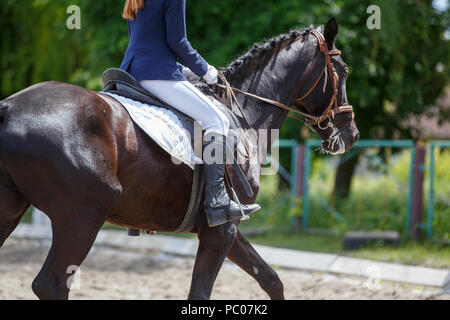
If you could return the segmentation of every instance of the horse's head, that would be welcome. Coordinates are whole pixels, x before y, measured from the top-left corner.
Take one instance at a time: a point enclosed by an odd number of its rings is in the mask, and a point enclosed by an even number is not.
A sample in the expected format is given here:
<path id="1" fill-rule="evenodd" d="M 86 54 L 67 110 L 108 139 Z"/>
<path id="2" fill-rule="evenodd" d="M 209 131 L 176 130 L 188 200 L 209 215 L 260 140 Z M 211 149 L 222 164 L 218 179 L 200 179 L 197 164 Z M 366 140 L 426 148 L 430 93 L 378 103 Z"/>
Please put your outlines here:
<path id="1" fill-rule="evenodd" d="M 311 40 L 310 54 L 313 58 L 306 69 L 304 74 L 301 88 L 294 105 L 301 111 L 314 115 L 315 119 L 308 119 L 308 123 L 313 130 L 319 135 L 322 140 L 322 150 L 332 154 L 340 154 L 349 151 L 354 145 L 359 138 L 359 133 L 354 120 L 353 110 L 348 101 L 346 91 L 346 82 L 348 74 L 348 70 L 347 66 L 341 58 L 340 51 L 336 49 L 335 42 L 338 32 L 338 25 L 334 17 L 326 25 L 324 29 L 321 27 L 312 31 L 310 36 Z M 309 91 L 304 91 L 306 87 Z"/>

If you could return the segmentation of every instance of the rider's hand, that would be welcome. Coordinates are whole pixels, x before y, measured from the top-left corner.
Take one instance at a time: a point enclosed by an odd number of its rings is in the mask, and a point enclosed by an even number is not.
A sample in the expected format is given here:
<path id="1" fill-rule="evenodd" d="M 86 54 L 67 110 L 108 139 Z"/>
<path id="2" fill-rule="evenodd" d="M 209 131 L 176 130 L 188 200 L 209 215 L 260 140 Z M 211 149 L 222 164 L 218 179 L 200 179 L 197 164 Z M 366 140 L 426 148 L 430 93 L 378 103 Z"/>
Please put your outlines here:
<path id="1" fill-rule="evenodd" d="M 188 68 L 187 67 L 183 67 L 182 72 L 185 78 L 190 82 L 195 82 L 200 80 L 200 77 L 198 76 Z"/>
<path id="2" fill-rule="evenodd" d="M 203 78 L 209 85 L 214 84 L 218 82 L 218 72 L 216 68 L 210 65 L 208 65 L 208 69 L 207 73 L 203 76 Z"/>

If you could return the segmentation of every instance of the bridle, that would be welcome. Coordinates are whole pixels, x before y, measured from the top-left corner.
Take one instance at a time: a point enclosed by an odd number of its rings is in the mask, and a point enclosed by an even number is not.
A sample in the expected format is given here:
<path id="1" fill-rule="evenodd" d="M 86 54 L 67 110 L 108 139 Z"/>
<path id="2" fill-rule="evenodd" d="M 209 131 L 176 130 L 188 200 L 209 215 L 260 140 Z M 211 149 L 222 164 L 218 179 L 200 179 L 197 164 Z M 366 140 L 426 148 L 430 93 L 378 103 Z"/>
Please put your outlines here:
<path id="1" fill-rule="evenodd" d="M 218 73 L 220 78 L 224 84 L 215 84 L 220 88 L 225 89 L 230 109 L 232 107 L 233 99 L 243 115 L 242 109 L 234 93 L 235 92 L 248 96 L 273 105 L 304 117 L 303 118 L 290 114 L 288 116 L 297 120 L 301 121 L 310 127 L 317 126 L 322 130 L 333 127 L 332 121 L 336 115 L 343 113 L 352 113 L 352 118 L 354 118 L 353 108 L 351 105 L 339 106 L 337 99 L 339 77 L 331 60 L 331 56 L 336 55 L 341 55 L 341 50 L 329 50 L 324 37 L 320 32 L 314 30 L 310 33 L 317 38 L 319 44 L 320 52 L 324 54 L 326 63 L 324 68 L 320 75 L 311 88 L 301 97 L 295 100 L 295 104 L 298 104 L 305 100 L 314 90 L 317 86 L 321 79 L 325 76 L 323 92 L 325 92 L 328 76 L 330 77 L 333 91 L 333 95 L 329 104 L 321 116 L 317 117 L 303 112 L 276 101 L 258 96 L 232 87 L 222 73 Z M 300 37 L 291 42 L 293 43 L 301 39 Z M 328 120 L 327 125 L 321 125 Z"/>
<path id="2" fill-rule="evenodd" d="M 331 80 L 333 95 L 329 104 L 321 116 L 312 119 L 308 118 L 309 125 L 316 125 L 323 130 L 327 128 L 332 119 L 338 114 L 351 112 L 354 119 L 353 107 L 351 105 L 339 106 L 337 97 L 338 89 L 339 77 L 331 60 L 331 56 L 336 55 L 341 55 L 341 50 L 329 50 L 324 37 L 320 32 L 313 30 L 312 33 L 318 40 L 320 50 L 324 55 L 326 62 L 326 64 L 322 72 L 310 90 L 303 96 L 295 100 L 295 104 L 300 103 L 307 98 L 316 87 L 324 75 L 325 77 L 323 89 L 324 93 L 326 88 L 328 75 L 330 76 Z M 322 127 L 321 124 L 328 119 L 329 120 L 326 127 Z"/>

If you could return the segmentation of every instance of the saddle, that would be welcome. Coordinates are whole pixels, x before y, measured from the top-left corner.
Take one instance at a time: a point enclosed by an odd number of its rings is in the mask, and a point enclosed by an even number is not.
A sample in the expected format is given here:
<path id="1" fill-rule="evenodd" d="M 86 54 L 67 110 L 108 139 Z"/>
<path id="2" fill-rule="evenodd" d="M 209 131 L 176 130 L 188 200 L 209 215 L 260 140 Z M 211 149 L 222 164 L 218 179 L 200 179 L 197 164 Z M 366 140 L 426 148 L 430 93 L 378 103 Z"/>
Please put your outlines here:
<path id="1" fill-rule="evenodd" d="M 187 115 L 154 96 L 141 86 L 135 78 L 124 70 L 115 68 L 112 68 L 105 71 L 102 78 L 104 88 L 102 92 L 116 94 L 143 103 L 167 109 L 173 112 L 179 119 L 184 127 L 190 134 L 193 150 L 202 150 L 201 146 L 195 146 L 194 135 L 196 121 Z M 202 165 L 198 164 L 194 166 L 194 175 L 190 201 L 188 210 L 182 223 L 174 232 L 182 233 L 183 232 L 190 232 L 194 226 L 195 216 L 199 208 L 203 194 L 205 182 L 205 178 Z M 228 147 L 234 153 L 241 138 L 239 134 L 241 127 L 239 120 L 233 112 L 224 105 L 216 101 L 216 105 L 228 118 L 230 125 L 230 134 L 227 138 Z M 247 194 L 252 197 L 253 192 L 239 165 L 234 160 L 233 168 L 242 183 Z M 129 229 L 129 235 L 135 236 L 140 234 L 139 230 Z M 213 101 L 214 97 L 209 97 Z"/>
<path id="2" fill-rule="evenodd" d="M 140 85 L 134 77 L 124 70 L 116 68 L 112 68 L 105 71 L 102 77 L 103 86 L 104 86 L 103 92 L 113 93 L 121 96 L 147 104 L 170 110 L 180 119 L 185 129 L 187 129 L 190 134 L 193 144 L 194 132 L 194 126 L 195 120 L 180 111 L 154 96 Z M 230 125 L 230 132 L 237 133 L 241 127 L 240 123 L 234 113 L 224 105 L 220 103 L 216 103 L 217 106 L 224 115 L 228 118 Z M 238 135 L 231 138 L 227 137 L 228 142 L 232 141 L 233 152 L 236 148 L 240 138 Z"/>

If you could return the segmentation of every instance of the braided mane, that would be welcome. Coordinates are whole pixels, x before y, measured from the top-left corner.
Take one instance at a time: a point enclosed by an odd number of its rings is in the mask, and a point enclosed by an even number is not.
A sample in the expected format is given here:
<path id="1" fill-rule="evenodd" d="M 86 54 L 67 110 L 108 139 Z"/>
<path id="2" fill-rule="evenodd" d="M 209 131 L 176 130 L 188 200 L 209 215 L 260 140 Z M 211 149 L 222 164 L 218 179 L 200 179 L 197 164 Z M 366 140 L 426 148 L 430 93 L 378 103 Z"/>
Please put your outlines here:
<path id="1" fill-rule="evenodd" d="M 270 39 L 263 43 L 256 43 L 248 52 L 237 59 L 227 66 L 221 69 L 221 72 L 228 78 L 239 73 L 240 70 L 245 67 L 248 63 L 256 58 L 260 58 L 275 51 L 287 43 L 292 41 L 296 39 L 301 36 L 308 36 L 314 28 L 311 25 L 310 27 L 302 30 L 295 29 L 290 31 L 289 33 L 279 35 Z"/>

